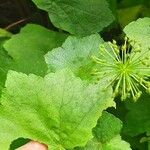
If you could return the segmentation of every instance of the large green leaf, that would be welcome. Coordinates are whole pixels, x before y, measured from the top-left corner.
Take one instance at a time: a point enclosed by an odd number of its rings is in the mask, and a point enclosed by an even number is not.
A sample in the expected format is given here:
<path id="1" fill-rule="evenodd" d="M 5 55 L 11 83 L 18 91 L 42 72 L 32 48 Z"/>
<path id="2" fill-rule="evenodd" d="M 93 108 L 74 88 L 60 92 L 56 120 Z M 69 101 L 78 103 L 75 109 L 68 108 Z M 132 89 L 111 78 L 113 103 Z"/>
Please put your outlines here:
<path id="1" fill-rule="evenodd" d="M 72 148 L 76 146 L 84 146 L 88 140 L 92 138 L 92 129 L 96 124 L 97 121 L 103 110 L 109 107 L 115 105 L 111 97 L 113 91 L 109 88 L 104 90 L 105 83 L 95 84 L 88 84 L 80 79 L 75 77 L 73 73 L 67 70 L 62 70 L 55 73 L 51 73 L 47 75 L 43 78 L 32 74 L 28 75 L 11 71 L 9 72 L 5 87 L 6 87 L 3 92 L 1 100 L 2 102 L 0 108 L 0 146 L 1 150 L 5 150 L 9 148 L 10 143 L 14 140 L 20 137 L 31 139 L 37 141 L 44 143 L 48 145 L 50 150 L 61 150 L 65 148 Z"/>
<path id="2" fill-rule="evenodd" d="M 30 24 L 22 28 L 20 33 L 16 35 L 13 35 L 11 39 L 7 41 L 4 45 L 4 47 L 8 53 L 13 59 L 13 63 L 11 67 L 12 69 L 26 73 L 33 73 L 39 75 L 45 75 L 45 74 L 47 70 L 47 66 L 44 59 L 44 54 L 48 51 L 49 51 L 53 48 L 60 46 L 62 44 L 66 37 L 66 35 L 48 30 L 45 28 L 38 25 Z"/>
<path id="3" fill-rule="evenodd" d="M 91 74 L 92 69 L 95 64 L 92 61 L 91 55 L 97 55 L 99 51 L 99 45 L 104 42 L 103 41 L 98 34 L 96 34 L 82 38 L 73 37 L 73 36 L 68 37 L 64 44 L 61 47 L 54 49 L 46 54 L 45 58 L 48 65 L 48 67 L 50 71 L 54 71 L 59 70 L 63 68 L 69 68 L 78 76 L 84 79 L 89 79 L 92 77 Z"/>
<path id="4" fill-rule="evenodd" d="M 113 22 L 115 18 L 114 17 L 111 11 L 107 2 L 107 0 L 56 0 L 32 0 L 39 8 L 44 10 L 47 11 L 52 22 L 55 26 L 59 28 L 67 31 L 73 34 L 82 35 L 88 35 L 92 33 L 100 32 L 101 31 L 111 23 Z"/>

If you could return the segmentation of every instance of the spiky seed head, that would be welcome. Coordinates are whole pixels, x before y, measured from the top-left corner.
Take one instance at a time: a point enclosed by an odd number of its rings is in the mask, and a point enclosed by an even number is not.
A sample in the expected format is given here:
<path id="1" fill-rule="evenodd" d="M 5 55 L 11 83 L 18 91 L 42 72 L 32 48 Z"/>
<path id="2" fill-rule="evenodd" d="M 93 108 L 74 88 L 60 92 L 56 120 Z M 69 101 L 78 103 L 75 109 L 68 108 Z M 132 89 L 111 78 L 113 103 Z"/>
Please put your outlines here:
<path id="1" fill-rule="evenodd" d="M 110 84 L 107 86 L 112 85 L 114 89 L 114 96 L 121 92 L 121 99 L 124 100 L 128 97 L 132 96 L 134 101 L 137 101 L 141 95 L 142 94 L 142 90 L 140 89 L 144 88 L 149 94 L 150 92 L 150 84 L 149 80 L 150 74 L 150 49 L 146 50 L 142 48 L 140 44 L 139 44 L 135 41 L 130 40 L 126 37 L 125 36 L 125 41 L 123 45 L 122 46 L 118 46 L 116 41 L 114 39 L 113 42 L 108 42 L 108 45 L 100 45 L 99 57 L 93 56 L 92 57 L 93 61 L 97 64 L 97 68 L 93 73 L 97 78 L 99 80 L 106 78 L 110 79 Z"/>

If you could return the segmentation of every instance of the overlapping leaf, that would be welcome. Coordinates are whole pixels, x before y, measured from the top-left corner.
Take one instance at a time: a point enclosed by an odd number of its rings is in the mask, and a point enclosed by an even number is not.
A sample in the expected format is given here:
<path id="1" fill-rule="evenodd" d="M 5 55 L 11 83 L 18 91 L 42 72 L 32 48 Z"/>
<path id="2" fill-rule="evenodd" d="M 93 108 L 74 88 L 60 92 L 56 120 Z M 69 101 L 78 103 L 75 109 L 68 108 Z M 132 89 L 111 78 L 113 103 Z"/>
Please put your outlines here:
<path id="1" fill-rule="evenodd" d="M 103 112 L 103 114 L 101 118 L 99 120 L 96 127 L 93 130 L 93 132 L 94 138 L 88 142 L 86 146 L 82 148 L 76 148 L 76 150 L 131 150 L 130 145 L 126 142 L 122 140 L 120 134 L 119 136 L 122 126 L 122 122 L 117 118 L 111 114 L 106 112 Z"/>
<path id="2" fill-rule="evenodd" d="M 96 84 L 88 84 L 84 82 L 80 79 L 74 76 L 73 73 L 67 70 L 62 70 L 55 73 L 51 73 L 45 76 L 44 78 L 31 74 L 28 76 L 22 73 L 19 73 L 12 71 L 9 72 L 4 91 L 3 92 L 1 100 L 2 101 L 0 109 L 0 146 L 1 150 L 5 150 L 9 148 L 10 143 L 14 140 L 20 137 L 27 138 L 38 141 L 44 143 L 48 145 L 50 150 L 54 150 L 68 148 L 72 148 L 76 146 L 84 146 L 88 140 L 92 138 L 92 129 L 96 124 L 97 121 L 103 110 L 109 107 L 115 105 L 111 97 L 112 92 L 110 88 L 104 90 L 105 83 Z"/>
<path id="3" fill-rule="evenodd" d="M 141 18 L 136 21 L 132 22 L 128 25 L 125 27 L 124 31 L 128 37 L 132 40 L 136 40 L 135 41 L 140 43 L 143 47 L 147 48 L 150 47 L 150 41 L 149 43 L 150 39 L 150 18 Z"/>
<path id="4" fill-rule="evenodd" d="M 20 33 L 13 36 L 12 37 L 10 40 L 5 43 L 4 47 L 10 56 L 13 58 L 12 69 L 26 73 L 33 73 L 39 75 L 45 75 L 45 74 L 47 70 L 47 66 L 44 59 L 44 54 L 48 51 L 49 51 L 53 48 L 55 48 L 61 45 L 65 39 L 66 37 L 66 35 L 62 34 L 52 31 L 48 30 L 45 28 L 38 25 L 30 24 L 22 28 Z"/>
<path id="5" fill-rule="evenodd" d="M 129 39 L 133 41 L 134 42 L 132 42 L 136 50 L 138 51 L 139 48 L 140 52 L 135 54 L 136 55 L 132 54 L 132 55 L 134 62 L 140 61 L 143 63 L 139 63 L 138 69 L 137 72 L 144 74 L 147 76 L 149 76 L 150 74 L 150 65 L 149 67 L 150 61 L 150 41 L 150 18 L 141 18 L 136 21 L 132 22 L 128 25 L 125 27 L 124 31 Z"/>
<path id="6" fill-rule="evenodd" d="M 71 33 L 71 34 L 84 35 L 88 35 L 90 34 L 99 32 L 112 23 L 115 19 L 112 12 L 109 8 L 109 4 L 108 4 L 107 0 L 59 0 L 55 1 L 51 0 L 32 0 L 39 8 L 44 10 L 47 11 L 52 22 L 55 26 L 59 28 L 67 31 Z"/>
<path id="7" fill-rule="evenodd" d="M 64 44 L 61 47 L 54 49 L 46 54 L 45 58 L 48 65 L 49 70 L 52 71 L 61 70 L 59 69 L 67 68 L 71 69 L 76 75 L 84 79 L 90 79 L 91 77 L 91 72 L 95 64 L 92 61 L 92 60 L 91 56 L 94 55 L 98 54 L 99 50 L 99 45 L 104 42 L 103 41 L 98 34 L 96 34 L 82 38 L 73 37 L 73 36 L 68 37 Z"/>
<path id="8" fill-rule="evenodd" d="M 120 120 L 113 115 L 107 112 L 103 112 L 103 113 L 102 117 L 98 120 L 97 125 L 93 130 L 93 133 L 96 138 L 103 143 L 105 143 L 109 141 L 113 138 L 119 134 L 120 134 L 121 128 L 122 128 L 122 124 L 121 120 Z"/>

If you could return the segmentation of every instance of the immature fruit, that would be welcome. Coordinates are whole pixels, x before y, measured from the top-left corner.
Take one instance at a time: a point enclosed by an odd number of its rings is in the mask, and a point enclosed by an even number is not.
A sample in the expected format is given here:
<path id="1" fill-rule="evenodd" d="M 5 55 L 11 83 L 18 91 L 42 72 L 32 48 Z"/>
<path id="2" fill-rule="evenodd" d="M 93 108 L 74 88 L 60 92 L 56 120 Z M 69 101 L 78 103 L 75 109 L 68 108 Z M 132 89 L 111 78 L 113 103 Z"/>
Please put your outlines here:
<path id="1" fill-rule="evenodd" d="M 108 45 L 100 45 L 100 57 L 92 56 L 93 61 L 97 63 L 97 67 L 93 73 L 93 74 L 97 76 L 99 80 L 104 79 L 108 79 L 110 83 L 109 85 L 113 85 L 114 89 L 114 96 L 116 96 L 116 94 L 121 93 L 121 99 L 124 100 L 128 97 L 132 96 L 134 101 L 135 101 L 141 96 L 142 92 L 142 88 L 146 89 L 146 91 L 150 93 L 150 84 L 149 80 L 150 74 L 150 58 L 149 53 L 150 55 L 150 49 L 146 49 L 146 50 L 141 47 L 141 45 L 134 41 L 131 41 L 126 38 L 125 37 L 125 42 L 123 46 L 118 46 L 114 40 L 112 43 L 108 41 Z"/>

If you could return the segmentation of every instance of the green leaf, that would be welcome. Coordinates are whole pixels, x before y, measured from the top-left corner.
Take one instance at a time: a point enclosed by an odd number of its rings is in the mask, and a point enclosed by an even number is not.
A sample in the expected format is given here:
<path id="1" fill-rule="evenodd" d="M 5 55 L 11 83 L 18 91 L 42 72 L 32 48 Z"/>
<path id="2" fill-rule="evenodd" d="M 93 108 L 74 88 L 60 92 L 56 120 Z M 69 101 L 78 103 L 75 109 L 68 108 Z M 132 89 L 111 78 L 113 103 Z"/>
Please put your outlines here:
<path id="1" fill-rule="evenodd" d="M 38 25 L 30 24 L 22 28 L 20 33 L 16 35 L 13 35 L 11 39 L 4 44 L 4 47 L 8 53 L 13 59 L 13 63 L 11 68 L 14 70 L 20 71 L 26 73 L 33 73 L 39 75 L 45 75 L 45 74 L 47 70 L 47 66 L 44 59 L 44 54 L 48 51 L 49 51 L 53 48 L 60 46 L 62 44 L 66 37 L 66 35 L 48 30 L 45 28 Z"/>
<path id="2" fill-rule="evenodd" d="M 110 140 L 109 142 L 103 143 L 100 142 L 95 139 L 90 140 L 87 145 L 83 148 L 77 148 L 74 150 L 131 150 L 130 145 L 130 144 L 125 141 L 121 139 L 120 135 L 117 135 L 117 136 Z"/>
<path id="3" fill-rule="evenodd" d="M 113 115 L 107 112 L 103 112 L 102 116 L 101 117 L 98 121 L 97 126 L 93 129 L 93 133 L 94 137 L 93 139 L 89 141 L 85 147 L 77 148 L 74 149 L 76 150 L 131 150 L 130 145 L 126 142 L 122 140 L 120 134 L 119 136 L 122 126 L 122 122 L 117 118 Z"/>
<path id="4" fill-rule="evenodd" d="M 91 72 L 95 63 L 92 62 L 92 60 L 91 56 L 94 55 L 98 54 L 99 50 L 99 45 L 104 42 L 97 33 L 93 35 L 82 38 L 73 37 L 73 36 L 68 37 L 64 44 L 61 47 L 54 49 L 46 54 L 45 59 L 49 69 L 51 71 L 61 70 L 63 68 L 68 68 L 72 70 L 76 75 L 83 79 L 91 79 Z"/>
<path id="5" fill-rule="evenodd" d="M 109 8 L 110 8 L 112 12 L 116 19 L 117 17 L 117 1 L 115 0 L 107 0 L 107 1 L 109 4 Z"/>
<path id="6" fill-rule="evenodd" d="M 102 117 L 98 120 L 97 125 L 93 130 L 94 138 L 95 136 L 97 140 L 102 142 L 103 143 L 110 141 L 111 139 L 119 134 L 120 134 L 121 128 L 122 128 L 122 124 L 121 120 L 120 120 L 113 115 L 107 112 L 103 112 L 103 113 Z"/>
<path id="7" fill-rule="evenodd" d="M 109 6 L 107 2 L 107 0 L 72 0 L 59 0 L 55 1 L 51 0 L 32 0 L 39 8 L 44 10 L 47 11 L 52 22 L 55 26 L 63 30 L 70 32 L 71 34 L 84 35 L 88 35 L 102 31 L 102 30 L 113 22 L 115 18 L 114 17 L 112 12 L 109 8 Z"/>
<path id="8" fill-rule="evenodd" d="M 94 138 L 89 141 L 88 142 L 85 147 L 77 147 L 73 149 L 75 150 L 103 150 L 102 145 L 102 143 L 98 142 L 97 139 Z"/>
<path id="9" fill-rule="evenodd" d="M 9 70 L 10 66 L 11 62 L 12 64 L 12 60 L 11 58 L 4 49 L 3 46 L 3 45 L 11 36 L 12 35 L 8 32 L 2 29 L 0 29 L 0 94 L 1 96 L 1 91 L 4 85 L 6 78 L 7 71 Z"/>
<path id="10" fill-rule="evenodd" d="M 4 49 L 0 48 L 0 94 L 1 96 L 1 91 L 4 85 L 6 79 L 6 75 L 9 69 L 10 69 L 10 66 L 12 62 L 11 56 L 10 58 L 7 53 Z M 1 45 L 1 40 L 0 43 Z"/>
<path id="11" fill-rule="evenodd" d="M 143 93 L 143 95 L 141 97 L 136 103 L 130 102 L 127 103 L 126 106 L 128 110 L 128 113 L 127 113 L 125 122 L 124 127 L 124 134 L 126 134 L 132 136 L 136 136 L 136 135 L 144 133 L 149 131 L 150 133 L 150 113 L 149 109 L 150 103 L 150 95 L 149 95 L 145 93 Z"/>
<path id="12" fill-rule="evenodd" d="M 124 31 L 131 41 L 132 39 L 132 46 L 136 48 L 137 50 L 140 49 L 140 51 L 135 54 L 137 55 L 132 54 L 133 60 L 135 61 L 139 61 L 139 63 L 140 65 L 138 66 L 137 73 L 140 73 L 144 75 L 145 74 L 148 78 L 150 74 L 150 56 L 150 24 L 150 18 L 141 18 L 131 23 L 125 27 Z"/>
<path id="13" fill-rule="evenodd" d="M 109 142 L 105 144 L 104 143 L 103 150 L 131 150 L 130 145 L 130 144 L 122 140 L 120 136 L 119 135 L 114 138 Z"/>
<path id="14" fill-rule="evenodd" d="M 48 145 L 50 150 L 54 150 L 68 148 L 72 148 L 76 146 L 84 146 L 88 140 L 92 138 L 92 129 L 96 124 L 97 121 L 103 110 L 114 105 L 114 103 L 111 97 L 112 91 L 110 88 L 104 90 L 105 83 L 97 84 L 88 84 L 80 79 L 75 77 L 73 73 L 68 70 L 62 70 L 55 73 L 51 73 L 47 75 L 43 78 L 32 74 L 28 75 L 23 74 L 12 71 L 9 71 L 4 91 L 1 99 L 2 103 L 0 107 L 0 145 L 2 150 L 8 149 L 12 141 L 21 137 L 34 140 Z"/>
<path id="15" fill-rule="evenodd" d="M 150 47 L 150 41 L 149 43 L 150 39 L 150 18 L 141 18 L 136 21 L 132 22 L 128 25 L 125 27 L 124 31 L 128 37 L 132 40 L 134 40 L 140 43 L 142 46 L 148 48 L 146 47 Z"/>
<path id="16" fill-rule="evenodd" d="M 130 145 L 130 144 L 123 140 L 122 140 L 120 135 L 117 135 L 108 142 L 104 143 L 102 143 L 98 141 L 95 138 L 89 141 L 85 147 L 80 148 L 76 148 L 73 150 L 131 150 Z"/>

